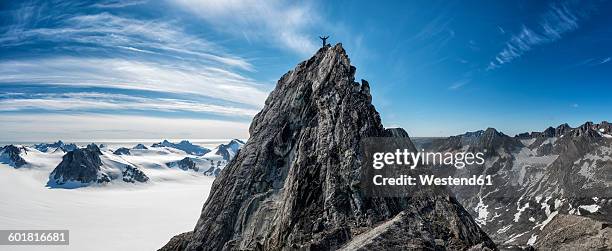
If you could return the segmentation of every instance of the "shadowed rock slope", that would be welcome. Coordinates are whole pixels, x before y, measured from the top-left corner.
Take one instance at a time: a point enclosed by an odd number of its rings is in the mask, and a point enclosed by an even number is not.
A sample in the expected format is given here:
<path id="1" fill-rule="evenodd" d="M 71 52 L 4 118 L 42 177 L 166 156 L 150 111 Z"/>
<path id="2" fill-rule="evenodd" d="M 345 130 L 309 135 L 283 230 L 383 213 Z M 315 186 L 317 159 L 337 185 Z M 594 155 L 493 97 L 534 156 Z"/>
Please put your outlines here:
<path id="1" fill-rule="evenodd" d="M 408 137 L 402 129 L 385 130 L 371 101 L 369 84 L 362 80 L 361 84 L 354 82 L 354 70 L 342 45 L 322 47 L 314 56 L 283 76 L 269 96 L 262 111 L 256 115 L 250 127 L 250 138 L 244 147 L 214 182 L 194 231 L 177 236 L 161 250 L 285 250 L 304 249 L 308 250 L 359 249 L 369 250 L 382 248 L 456 250 L 495 248 L 492 242 L 457 201 L 447 194 L 415 193 L 411 198 L 366 198 L 360 188 L 361 162 L 363 158 L 360 147 L 360 140 L 367 137 Z"/>

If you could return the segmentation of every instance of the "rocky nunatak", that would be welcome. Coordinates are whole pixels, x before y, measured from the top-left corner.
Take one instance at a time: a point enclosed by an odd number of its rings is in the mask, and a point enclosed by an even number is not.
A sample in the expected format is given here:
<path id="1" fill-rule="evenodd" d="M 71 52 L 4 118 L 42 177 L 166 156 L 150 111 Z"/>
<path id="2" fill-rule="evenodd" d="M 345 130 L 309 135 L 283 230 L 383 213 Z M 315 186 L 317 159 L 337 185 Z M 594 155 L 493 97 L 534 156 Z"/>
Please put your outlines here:
<path id="1" fill-rule="evenodd" d="M 389 137 L 403 134 L 383 128 L 379 115 L 371 103 L 369 82 L 354 83 L 354 70 L 342 45 L 322 47 L 314 56 L 283 76 L 266 101 L 263 110 L 256 115 L 250 127 L 251 138 L 215 181 L 194 231 L 176 236 L 161 250 L 280 250 L 307 249 L 313 250 L 348 249 L 378 250 L 387 248 L 398 249 L 447 249 L 451 250 L 482 249 L 495 249 L 494 244 L 458 202 L 446 193 L 436 194 L 415 194 L 409 198 L 379 198 L 365 197 L 360 189 L 361 161 L 360 140 L 367 137 Z"/>

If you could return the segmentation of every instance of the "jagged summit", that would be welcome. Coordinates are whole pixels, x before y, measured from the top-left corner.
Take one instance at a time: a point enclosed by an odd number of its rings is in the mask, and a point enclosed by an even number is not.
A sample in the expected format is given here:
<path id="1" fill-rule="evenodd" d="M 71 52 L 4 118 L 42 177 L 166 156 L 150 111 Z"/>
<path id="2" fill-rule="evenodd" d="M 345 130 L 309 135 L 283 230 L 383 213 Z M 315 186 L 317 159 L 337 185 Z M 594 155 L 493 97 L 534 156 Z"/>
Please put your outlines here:
<path id="1" fill-rule="evenodd" d="M 68 152 L 78 148 L 74 143 L 67 144 L 62 141 L 63 140 L 58 140 L 57 142 L 51 143 L 42 143 L 34 145 L 34 148 L 42 152 L 48 152 L 52 150 L 54 152 L 60 151 L 64 152 Z"/>
<path id="2" fill-rule="evenodd" d="M 75 188 L 97 183 L 106 183 L 119 178 L 123 178 L 123 181 L 132 183 L 136 182 L 144 182 L 148 181 L 148 177 L 140 170 L 130 164 L 116 162 L 108 158 L 100 149 L 98 145 L 91 143 L 84 148 L 80 148 L 67 152 L 62 158 L 62 160 L 50 174 L 47 186 L 53 188 Z"/>
<path id="3" fill-rule="evenodd" d="M 25 147 L 21 146 L 21 147 L 13 145 L 7 145 L 3 147 L 0 147 L 0 163 L 4 163 L 14 167 L 18 168 L 23 166 L 28 163 L 19 155 L 22 153 L 27 154 L 27 150 Z"/>
<path id="4" fill-rule="evenodd" d="M 228 161 L 232 159 L 238 151 L 245 143 L 242 141 L 238 139 L 233 139 L 227 144 L 220 144 L 216 149 L 215 154 L 221 156 L 226 161 Z"/>
<path id="5" fill-rule="evenodd" d="M 406 198 L 377 198 L 365 197 L 360 186 L 362 153 L 359 145 L 362 138 L 401 135 L 406 133 L 398 130 L 384 130 L 378 113 L 371 103 L 368 81 L 363 80 L 359 83 L 354 81 L 355 70 L 341 44 L 320 48 L 315 55 L 281 77 L 265 102 L 265 106 L 254 118 L 249 130 L 251 135 L 247 143 L 215 180 L 194 231 L 174 237 L 162 250 L 282 250 L 295 249 L 330 250 L 343 248 L 352 249 L 375 249 L 392 245 L 396 248 L 433 249 L 439 244 L 452 249 L 465 249 L 476 246 L 493 247 L 492 243 L 463 208 L 451 196 L 428 194 Z"/>
<path id="6" fill-rule="evenodd" d="M 161 142 L 152 144 L 151 147 L 168 147 L 178 149 L 184 151 L 189 154 L 198 155 L 200 156 L 205 154 L 211 151 L 211 150 L 201 146 L 193 144 L 187 140 L 183 140 L 178 143 L 173 143 L 168 141 L 168 140 L 164 140 Z"/>
<path id="7" fill-rule="evenodd" d="M 573 128 L 566 123 L 560 125 L 555 128 L 551 127 L 546 128 L 545 130 L 541 132 L 521 133 L 516 135 L 515 137 L 521 139 L 544 138 L 557 137 L 561 137 L 566 135 L 569 137 L 575 137 L 598 138 L 603 137 L 612 138 L 612 124 L 606 121 L 596 124 L 590 121 L 588 121 L 576 128 Z"/>
<path id="8" fill-rule="evenodd" d="M 438 151 L 454 151 L 463 149 L 464 147 L 468 147 L 466 151 L 479 152 L 483 152 L 487 155 L 496 154 L 496 149 L 504 149 L 506 153 L 513 151 L 516 147 L 521 146 L 521 143 L 516 139 L 496 130 L 495 128 L 487 128 L 486 130 L 482 130 L 471 132 L 455 136 L 452 136 L 446 139 L 440 139 L 435 142 L 435 149 Z"/>

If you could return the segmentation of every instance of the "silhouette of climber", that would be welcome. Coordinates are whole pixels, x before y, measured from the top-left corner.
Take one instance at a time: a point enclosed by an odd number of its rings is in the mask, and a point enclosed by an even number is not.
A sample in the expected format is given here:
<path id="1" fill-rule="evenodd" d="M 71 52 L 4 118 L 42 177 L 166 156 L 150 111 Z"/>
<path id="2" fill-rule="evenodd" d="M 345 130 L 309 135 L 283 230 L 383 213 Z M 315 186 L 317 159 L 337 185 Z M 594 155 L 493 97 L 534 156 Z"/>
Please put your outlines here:
<path id="1" fill-rule="evenodd" d="M 320 36 L 318 37 L 322 40 L 323 46 L 324 48 L 326 45 L 326 41 L 329 37 L 330 36 L 326 36 L 322 37 Z"/>

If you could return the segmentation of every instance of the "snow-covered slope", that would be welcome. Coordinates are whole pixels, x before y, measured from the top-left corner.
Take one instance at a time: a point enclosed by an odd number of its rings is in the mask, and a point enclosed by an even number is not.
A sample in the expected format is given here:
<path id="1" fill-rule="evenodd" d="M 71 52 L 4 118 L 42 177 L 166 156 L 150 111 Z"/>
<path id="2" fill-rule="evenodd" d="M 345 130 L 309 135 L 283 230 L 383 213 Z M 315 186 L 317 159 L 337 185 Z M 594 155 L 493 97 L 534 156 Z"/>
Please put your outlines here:
<path id="1" fill-rule="evenodd" d="M 11 250 L 154 250 L 158 248 L 175 233 L 193 229 L 193 223 L 199 216 L 201 206 L 207 197 L 214 178 L 206 173 L 206 168 L 196 171 L 170 167 L 166 164 L 186 158 L 202 159 L 204 156 L 193 155 L 172 147 L 146 147 L 142 144 L 132 147 L 136 144 L 110 143 L 100 149 L 100 171 L 116 178 L 109 182 L 88 184 L 77 189 L 51 189 L 46 186 L 50 174 L 61 162 L 66 153 L 61 150 L 49 148 L 45 151 L 40 151 L 31 146 L 15 146 L 22 151 L 18 154 L 27 162 L 19 168 L 0 163 L 0 198 L 4 199 L 0 206 L 0 225 L 4 229 L 70 229 L 70 246 L 11 246 Z M 112 153 L 121 147 L 129 147 L 129 155 L 116 155 Z M 223 160 L 222 156 L 211 154 L 207 156 L 216 160 Z M 135 182 L 143 177 L 148 177 L 147 182 Z M 215 144 L 203 147 L 215 148 Z M 206 167 L 206 161 L 199 166 Z M 144 176 L 135 170 L 141 171 Z"/>
<path id="2" fill-rule="evenodd" d="M 540 132 L 519 134 L 515 137 L 491 133 L 494 137 L 483 137 L 487 134 L 465 136 L 461 135 L 433 142 L 428 150 L 439 151 L 464 151 L 466 148 L 476 152 L 488 149 L 484 164 L 450 172 L 455 176 L 492 175 L 494 186 L 455 186 L 451 188 L 465 208 L 470 212 L 485 231 L 500 245 L 517 246 L 535 245 L 541 232 L 557 215 L 568 214 L 585 216 L 597 220 L 610 221 L 612 217 L 612 140 L 604 136 L 611 131 L 606 121 L 598 124 L 588 122 L 577 128 L 571 128 L 566 124 Z"/>
<path id="3" fill-rule="evenodd" d="M 70 229 L 70 246 L 10 246 L 10 250 L 151 250 L 155 250 L 164 244 L 173 234 L 193 229 L 194 221 L 198 218 L 201 206 L 206 199 L 214 178 L 196 173 L 170 169 L 162 170 L 152 169 L 144 170 L 151 179 L 148 183 L 138 183 L 134 184 L 121 181 L 113 181 L 112 185 L 85 187 L 77 189 L 51 189 L 43 187 L 53 166 L 49 166 L 32 169 L 15 169 L 0 163 L 0 197 L 3 201 L 0 205 L 0 226 L 4 229 Z M 61 155 L 54 158 L 56 163 L 61 160 Z M 36 164 L 41 164 L 52 160 L 49 158 Z"/>
<path id="4" fill-rule="evenodd" d="M 123 144 L 93 144 L 80 148 L 72 143 L 68 144 L 61 141 L 54 143 L 43 143 L 32 146 L 10 145 L 0 148 L 0 162 L 14 167 L 37 168 L 44 167 L 48 169 L 49 179 L 44 185 L 53 188 L 78 188 L 86 186 L 102 186 L 113 185 L 118 182 L 148 182 L 151 171 L 163 173 L 164 170 L 173 169 L 192 172 L 197 172 L 205 175 L 216 176 L 244 144 L 241 140 L 234 139 L 226 143 L 211 147 L 214 151 L 209 150 L 208 146 L 197 145 L 185 140 L 180 143 L 176 144 L 165 141 L 148 148 L 141 144 L 130 147 Z M 65 146 L 76 146 L 73 150 L 65 152 Z M 164 179 L 174 179 L 171 177 L 164 177 Z"/>

